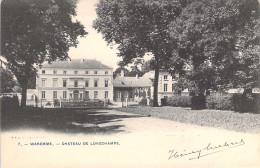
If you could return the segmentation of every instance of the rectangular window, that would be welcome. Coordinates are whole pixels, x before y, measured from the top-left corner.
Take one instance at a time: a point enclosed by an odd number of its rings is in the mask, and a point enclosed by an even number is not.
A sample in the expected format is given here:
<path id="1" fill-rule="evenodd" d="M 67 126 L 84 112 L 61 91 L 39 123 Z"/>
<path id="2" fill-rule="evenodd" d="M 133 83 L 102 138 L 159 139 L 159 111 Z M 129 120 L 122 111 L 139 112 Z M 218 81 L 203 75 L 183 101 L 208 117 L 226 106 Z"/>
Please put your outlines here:
<path id="1" fill-rule="evenodd" d="M 85 87 L 89 87 L 89 81 L 87 79 L 85 82 Z"/>
<path id="2" fill-rule="evenodd" d="M 57 79 L 54 79 L 53 82 L 53 87 L 57 87 Z"/>
<path id="3" fill-rule="evenodd" d="M 167 92 L 167 89 L 168 85 L 166 84 L 164 84 L 164 92 Z"/>
<path id="4" fill-rule="evenodd" d="M 74 71 L 74 74 L 78 74 L 78 71 Z"/>
<path id="5" fill-rule="evenodd" d="M 55 70 L 54 69 L 53 74 L 57 74 L 57 70 Z"/>
<path id="6" fill-rule="evenodd" d="M 66 74 L 66 71 L 64 69 L 63 74 Z"/>
<path id="7" fill-rule="evenodd" d="M 63 80 L 63 87 L 67 87 L 67 80 Z"/>
<path id="8" fill-rule="evenodd" d="M 168 80 L 168 75 L 164 75 L 164 80 Z"/>
<path id="9" fill-rule="evenodd" d="M 94 87 L 98 87 L 98 80 L 94 80 Z"/>
<path id="10" fill-rule="evenodd" d="M 45 70 L 42 70 L 42 74 L 45 74 Z"/>
<path id="11" fill-rule="evenodd" d="M 105 71 L 106 76 L 108 73 L 108 71 Z"/>
<path id="12" fill-rule="evenodd" d="M 63 99 L 66 99 L 67 97 L 67 91 L 63 91 Z"/>
<path id="13" fill-rule="evenodd" d="M 74 87 L 78 87 L 78 81 L 76 79 L 74 82 Z"/>
<path id="14" fill-rule="evenodd" d="M 105 91 L 105 98 L 108 98 L 108 91 Z"/>
<path id="15" fill-rule="evenodd" d="M 105 80 L 105 87 L 108 87 L 108 80 Z"/>
<path id="16" fill-rule="evenodd" d="M 94 91 L 94 99 L 97 99 L 98 97 L 98 91 Z"/>
<path id="17" fill-rule="evenodd" d="M 172 92 L 174 92 L 175 85 L 173 83 L 172 86 Z"/>
<path id="18" fill-rule="evenodd" d="M 88 71 L 85 71 L 85 74 L 88 74 Z"/>
<path id="19" fill-rule="evenodd" d="M 85 99 L 89 99 L 89 91 L 85 91 Z"/>
<path id="20" fill-rule="evenodd" d="M 94 71 L 94 74 L 98 74 L 98 72 L 96 71 Z"/>
<path id="21" fill-rule="evenodd" d="M 53 99 L 57 99 L 57 91 L 53 91 Z"/>
<path id="22" fill-rule="evenodd" d="M 45 85 L 45 80 L 43 78 L 42 83 L 42 87 L 46 86 Z"/>
<path id="23" fill-rule="evenodd" d="M 45 99 L 45 91 L 42 91 L 42 99 Z"/>

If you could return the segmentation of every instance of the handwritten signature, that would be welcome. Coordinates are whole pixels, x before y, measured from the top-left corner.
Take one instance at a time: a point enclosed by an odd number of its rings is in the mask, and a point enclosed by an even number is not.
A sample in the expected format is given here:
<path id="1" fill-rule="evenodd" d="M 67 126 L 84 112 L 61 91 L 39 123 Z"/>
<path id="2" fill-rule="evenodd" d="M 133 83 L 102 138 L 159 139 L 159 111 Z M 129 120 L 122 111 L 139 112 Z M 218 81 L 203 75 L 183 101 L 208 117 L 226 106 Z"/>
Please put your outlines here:
<path id="1" fill-rule="evenodd" d="M 223 144 L 218 145 L 216 146 L 212 146 L 212 144 L 210 143 L 204 148 L 198 150 L 186 152 L 186 150 L 185 150 L 181 153 L 174 150 L 169 150 L 169 156 L 168 160 L 172 159 L 173 158 L 178 158 L 186 156 L 190 156 L 189 160 L 198 159 L 199 159 L 206 156 L 220 152 L 221 152 L 228 149 L 241 146 L 245 144 L 245 142 L 242 138 L 240 141 L 234 142 L 229 142 L 231 143 L 226 142 Z M 194 156 L 195 154 L 195 158 Z"/>

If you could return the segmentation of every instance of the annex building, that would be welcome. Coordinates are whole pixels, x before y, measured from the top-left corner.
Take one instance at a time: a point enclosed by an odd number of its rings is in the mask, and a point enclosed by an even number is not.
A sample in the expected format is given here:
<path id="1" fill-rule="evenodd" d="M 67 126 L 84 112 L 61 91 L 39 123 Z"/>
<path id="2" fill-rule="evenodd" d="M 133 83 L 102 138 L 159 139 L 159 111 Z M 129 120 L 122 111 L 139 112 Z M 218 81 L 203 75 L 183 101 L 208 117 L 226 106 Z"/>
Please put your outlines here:
<path id="1" fill-rule="evenodd" d="M 52 62 L 51 64 L 45 63 L 40 67 L 38 67 L 38 74 L 36 80 L 36 90 L 38 94 L 39 101 L 43 104 L 48 102 L 52 102 L 56 99 L 63 101 L 73 101 L 96 100 L 113 99 L 113 84 L 112 86 L 113 78 L 113 70 L 111 67 L 107 66 L 96 60 L 82 59 L 77 60 L 59 61 Z"/>

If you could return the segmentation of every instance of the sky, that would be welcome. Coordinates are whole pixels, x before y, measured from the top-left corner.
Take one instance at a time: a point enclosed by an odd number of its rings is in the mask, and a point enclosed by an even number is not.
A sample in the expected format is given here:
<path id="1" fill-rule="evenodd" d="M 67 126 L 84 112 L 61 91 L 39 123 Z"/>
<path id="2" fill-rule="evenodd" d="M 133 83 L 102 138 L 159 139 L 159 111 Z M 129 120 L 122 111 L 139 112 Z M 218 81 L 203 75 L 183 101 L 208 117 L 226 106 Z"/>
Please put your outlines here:
<path id="1" fill-rule="evenodd" d="M 89 59 L 95 59 L 111 67 L 115 70 L 118 67 L 117 64 L 118 61 L 123 60 L 119 57 L 117 57 L 117 54 L 118 50 L 114 47 L 108 46 L 105 40 L 102 39 L 102 34 L 97 32 L 93 27 L 92 29 L 93 22 L 97 16 L 96 15 L 96 10 L 95 12 L 96 5 L 98 2 L 98 0 L 80 0 L 77 6 L 77 15 L 76 19 L 82 23 L 85 27 L 85 29 L 88 33 L 87 37 L 82 38 L 78 38 L 79 42 L 77 48 L 70 48 L 69 55 L 71 59 L 82 59 L 80 58 Z"/>

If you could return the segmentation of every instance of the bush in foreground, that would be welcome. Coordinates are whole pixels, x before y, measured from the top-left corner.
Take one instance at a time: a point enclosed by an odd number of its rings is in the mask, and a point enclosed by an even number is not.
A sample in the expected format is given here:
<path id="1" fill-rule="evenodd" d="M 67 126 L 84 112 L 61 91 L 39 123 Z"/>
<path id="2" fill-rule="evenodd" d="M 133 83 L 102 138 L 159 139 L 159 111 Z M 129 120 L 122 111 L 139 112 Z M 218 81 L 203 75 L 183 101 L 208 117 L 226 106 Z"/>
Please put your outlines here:
<path id="1" fill-rule="evenodd" d="M 170 106 L 181 107 L 190 107 L 191 105 L 191 98 L 190 96 L 186 96 L 174 95 L 176 96 L 169 97 L 167 98 L 166 103 L 166 104 Z"/>

